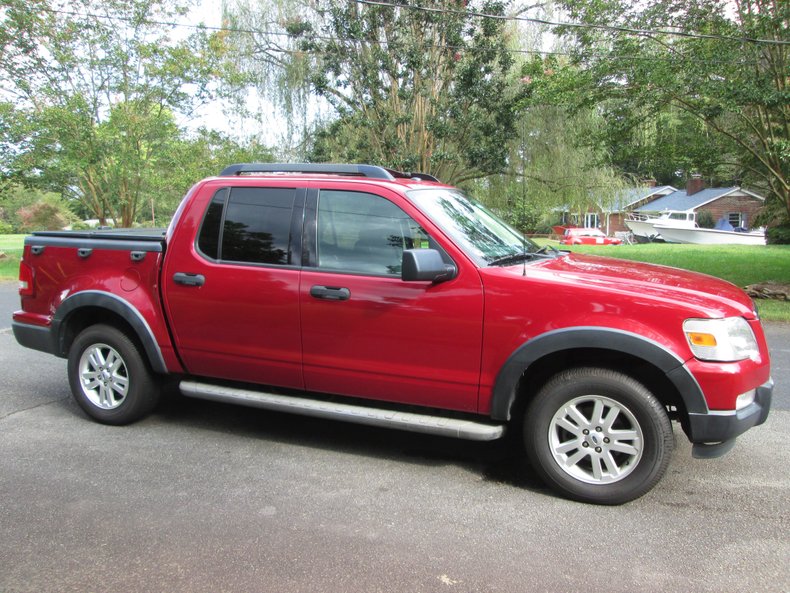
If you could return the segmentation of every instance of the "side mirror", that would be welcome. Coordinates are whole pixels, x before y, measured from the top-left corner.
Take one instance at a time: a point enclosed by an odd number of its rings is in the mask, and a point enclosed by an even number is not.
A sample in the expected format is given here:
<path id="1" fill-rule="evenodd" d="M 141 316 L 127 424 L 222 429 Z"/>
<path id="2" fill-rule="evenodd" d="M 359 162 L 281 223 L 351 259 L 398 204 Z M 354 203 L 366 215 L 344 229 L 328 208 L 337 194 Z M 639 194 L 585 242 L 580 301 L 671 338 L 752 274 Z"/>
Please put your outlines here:
<path id="1" fill-rule="evenodd" d="M 445 263 L 439 251 L 432 249 L 412 249 L 403 251 L 401 277 L 403 281 L 429 281 L 437 283 L 449 280 L 455 277 L 457 271 L 455 266 Z"/>

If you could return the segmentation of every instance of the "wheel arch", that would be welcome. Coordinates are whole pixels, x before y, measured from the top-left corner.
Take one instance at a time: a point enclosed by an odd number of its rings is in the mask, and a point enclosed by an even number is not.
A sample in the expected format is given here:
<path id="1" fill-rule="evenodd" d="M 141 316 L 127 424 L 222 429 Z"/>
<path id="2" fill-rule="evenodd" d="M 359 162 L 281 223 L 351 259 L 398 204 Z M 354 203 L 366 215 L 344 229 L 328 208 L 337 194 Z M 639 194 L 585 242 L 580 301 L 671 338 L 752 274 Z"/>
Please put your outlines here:
<path id="1" fill-rule="evenodd" d="M 559 371 L 576 366 L 600 366 L 623 372 L 645 384 L 665 406 L 676 406 L 682 423 L 686 423 L 688 413 L 706 413 L 708 409 L 701 389 L 680 358 L 660 344 L 643 336 L 621 330 L 596 327 L 575 327 L 552 331 L 530 340 L 514 351 L 500 370 L 495 381 L 490 410 L 491 418 L 498 421 L 510 421 L 517 406 L 521 409 L 545 382 Z"/>
<path id="2" fill-rule="evenodd" d="M 54 350 L 58 356 L 67 357 L 71 345 L 78 334 L 87 327 L 101 323 L 112 325 L 127 334 L 141 350 L 153 371 L 157 373 L 167 373 L 167 368 L 160 348 L 148 323 L 139 311 L 129 302 L 114 294 L 100 291 L 84 291 L 71 296 L 62 302 L 52 319 L 52 331 Z"/>

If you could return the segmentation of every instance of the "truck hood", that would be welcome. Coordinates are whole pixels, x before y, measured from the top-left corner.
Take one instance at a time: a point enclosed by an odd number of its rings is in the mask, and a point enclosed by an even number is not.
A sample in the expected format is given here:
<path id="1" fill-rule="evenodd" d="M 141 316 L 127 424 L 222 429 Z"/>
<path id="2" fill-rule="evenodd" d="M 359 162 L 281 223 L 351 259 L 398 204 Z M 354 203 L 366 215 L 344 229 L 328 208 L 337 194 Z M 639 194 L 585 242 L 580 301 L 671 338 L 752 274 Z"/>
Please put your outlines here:
<path id="1" fill-rule="evenodd" d="M 757 317 L 753 302 L 740 288 L 721 279 L 698 273 L 665 266 L 604 257 L 575 254 L 572 253 L 527 265 L 527 277 L 565 285 L 569 284 L 623 296 L 630 294 L 639 299 L 659 300 L 690 308 L 707 317 L 741 316 L 751 320 Z M 518 265 L 505 268 L 509 274 L 523 275 L 522 267 Z"/>

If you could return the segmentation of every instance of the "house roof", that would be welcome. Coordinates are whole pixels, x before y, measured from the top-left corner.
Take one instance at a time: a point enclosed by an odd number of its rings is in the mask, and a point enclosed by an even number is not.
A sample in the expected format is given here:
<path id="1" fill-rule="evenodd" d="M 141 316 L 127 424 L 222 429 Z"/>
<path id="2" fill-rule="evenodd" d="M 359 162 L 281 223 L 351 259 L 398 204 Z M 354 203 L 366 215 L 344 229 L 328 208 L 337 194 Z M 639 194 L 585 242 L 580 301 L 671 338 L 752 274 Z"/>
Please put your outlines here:
<path id="1" fill-rule="evenodd" d="M 614 202 L 606 209 L 612 212 L 624 211 L 628 209 L 632 206 L 653 196 L 659 196 L 678 191 L 677 189 L 668 185 L 655 187 L 638 187 L 625 189 L 618 193 Z"/>
<path id="2" fill-rule="evenodd" d="M 687 194 L 686 190 L 677 190 L 670 194 L 659 198 L 635 209 L 638 212 L 657 212 L 666 210 L 681 211 L 692 211 L 708 203 L 737 191 L 744 194 L 760 199 L 764 198 L 736 186 L 735 187 L 717 188 L 707 188 L 695 193 L 691 195 Z"/>

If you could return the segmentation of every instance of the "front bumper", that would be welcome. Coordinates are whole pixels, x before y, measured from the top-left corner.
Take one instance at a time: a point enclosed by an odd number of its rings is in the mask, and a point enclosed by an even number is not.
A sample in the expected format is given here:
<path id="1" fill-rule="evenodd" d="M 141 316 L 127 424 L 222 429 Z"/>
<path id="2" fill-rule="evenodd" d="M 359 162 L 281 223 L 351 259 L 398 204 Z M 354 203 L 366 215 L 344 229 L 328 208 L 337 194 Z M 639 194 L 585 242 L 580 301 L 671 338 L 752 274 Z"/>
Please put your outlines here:
<path id="1" fill-rule="evenodd" d="M 732 446 L 736 437 L 753 427 L 764 423 L 769 413 L 774 383 L 770 378 L 769 381 L 757 388 L 754 400 L 751 404 L 737 411 L 709 411 L 705 413 L 689 413 L 687 434 L 691 442 L 695 444 L 694 449 L 694 455 L 698 457 L 717 457 L 727 452 Z"/>

